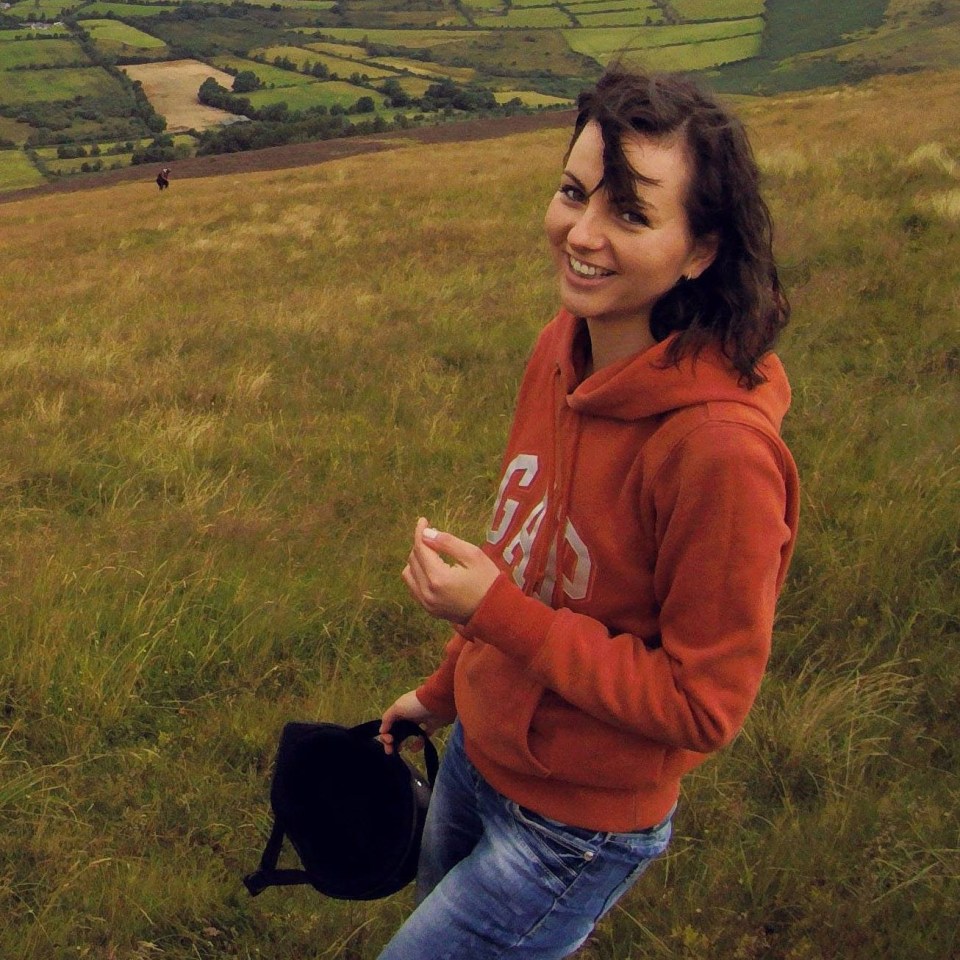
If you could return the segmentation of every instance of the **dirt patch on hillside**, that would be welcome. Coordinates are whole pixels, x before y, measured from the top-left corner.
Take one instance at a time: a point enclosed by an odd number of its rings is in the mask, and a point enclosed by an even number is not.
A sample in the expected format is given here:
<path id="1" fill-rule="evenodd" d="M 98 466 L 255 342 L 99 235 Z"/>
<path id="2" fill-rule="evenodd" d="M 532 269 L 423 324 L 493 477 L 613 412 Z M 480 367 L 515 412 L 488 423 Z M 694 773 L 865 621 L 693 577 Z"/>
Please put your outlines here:
<path id="1" fill-rule="evenodd" d="M 173 133 L 184 132 L 192 129 L 202 131 L 234 119 L 234 115 L 222 110 L 200 104 L 197 98 L 199 88 L 206 78 L 214 78 L 222 87 L 232 89 L 233 77 L 203 62 L 188 59 L 183 60 L 119 66 L 131 79 L 141 82 L 145 94 L 156 112 L 167 119 L 167 132 Z"/>
<path id="2" fill-rule="evenodd" d="M 361 138 L 350 138 L 292 145 L 238 153 L 197 157 L 170 163 L 174 189 L 177 180 L 309 166 L 359 154 L 394 149 L 409 143 L 451 143 L 500 138 L 515 134 L 558 127 L 572 128 L 576 111 L 562 110 L 504 118 L 446 123 Z M 126 182 L 140 181 L 156 190 L 154 180 L 160 165 L 154 164 L 68 177 L 39 186 L 0 194 L 0 203 L 49 194 L 99 188 Z"/>

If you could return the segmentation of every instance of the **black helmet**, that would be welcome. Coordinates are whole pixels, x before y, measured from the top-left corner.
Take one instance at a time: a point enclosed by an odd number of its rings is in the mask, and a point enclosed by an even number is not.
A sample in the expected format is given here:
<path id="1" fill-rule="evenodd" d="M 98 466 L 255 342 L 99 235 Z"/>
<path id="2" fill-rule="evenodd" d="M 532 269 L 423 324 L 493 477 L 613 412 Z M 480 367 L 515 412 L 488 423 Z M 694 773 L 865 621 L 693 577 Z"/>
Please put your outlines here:
<path id="1" fill-rule="evenodd" d="M 380 720 L 373 720 L 351 728 L 325 723 L 288 723 L 282 731 L 270 793 L 275 822 L 258 870 L 243 879 L 248 891 L 255 896 L 271 885 L 310 884 L 326 896 L 347 900 L 367 900 L 383 898 L 399 890 L 415 877 L 424 822 L 438 763 L 436 749 L 420 727 L 408 720 L 397 720 L 390 729 L 396 747 L 411 735 L 424 741 L 427 781 L 395 751 L 387 755 L 378 739 Z M 279 870 L 276 866 L 285 834 L 301 860 L 303 870 Z"/>

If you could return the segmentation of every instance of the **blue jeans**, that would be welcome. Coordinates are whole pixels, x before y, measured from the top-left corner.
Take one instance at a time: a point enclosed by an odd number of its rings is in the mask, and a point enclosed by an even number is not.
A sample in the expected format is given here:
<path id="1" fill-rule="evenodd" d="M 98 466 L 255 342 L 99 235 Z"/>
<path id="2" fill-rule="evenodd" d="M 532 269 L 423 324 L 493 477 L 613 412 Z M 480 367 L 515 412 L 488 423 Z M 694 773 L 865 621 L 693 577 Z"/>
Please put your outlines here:
<path id="1" fill-rule="evenodd" d="M 598 832 L 564 825 L 527 810 L 491 789 L 465 755 L 462 731 L 458 722 L 451 733 L 434 791 L 424 833 L 417 883 L 417 908 L 380 955 L 380 960 L 493 960 L 497 958 L 552 960 L 569 956 L 586 940 L 599 920 L 638 879 L 652 860 L 666 849 L 670 838 L 672 816 L 650 830 L 627 833 Z"/>

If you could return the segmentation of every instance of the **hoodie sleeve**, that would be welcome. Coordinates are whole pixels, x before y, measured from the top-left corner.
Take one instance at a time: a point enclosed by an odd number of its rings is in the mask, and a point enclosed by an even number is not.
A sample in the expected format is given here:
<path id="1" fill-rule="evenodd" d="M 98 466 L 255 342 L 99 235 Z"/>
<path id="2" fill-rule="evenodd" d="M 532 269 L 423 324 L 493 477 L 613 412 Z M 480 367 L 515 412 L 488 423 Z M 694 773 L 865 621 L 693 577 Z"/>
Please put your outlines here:
<path id="1" fill-rule="evenodd" d="M 522 593 L 506 576 L 499 577 L 464 630 L 466 637 L 487 642 L 517 661 L 544 685 L 592 717 L 666 745 L 708 754 L 729 742 L 739 729 L 755 697 L 769 654 L 776 599 L 788 563 L 795 525 L 795 505 L 790 502 L 796 479 L 780 445 L 764 433 L 743 423 L 707 421 L 688 433 L 661 463 L 639 506 L 656 538 L 657 557 L 652 579 L 659 609 L 659 646 L 629 634 L 613 634 L 599 621 L 567 609 L 556 610 Z"/>
<path id="2" fill-rule="evenodd" d="M 454 698 L 454 676 L 458 657 L 466 641 L 460 633 L 455 632 L 446 645 L 444 658 L 437 670 L 416 690 L 417 697 L 424 706 L 437 717 L 450 722 L 458 716 Z"/>

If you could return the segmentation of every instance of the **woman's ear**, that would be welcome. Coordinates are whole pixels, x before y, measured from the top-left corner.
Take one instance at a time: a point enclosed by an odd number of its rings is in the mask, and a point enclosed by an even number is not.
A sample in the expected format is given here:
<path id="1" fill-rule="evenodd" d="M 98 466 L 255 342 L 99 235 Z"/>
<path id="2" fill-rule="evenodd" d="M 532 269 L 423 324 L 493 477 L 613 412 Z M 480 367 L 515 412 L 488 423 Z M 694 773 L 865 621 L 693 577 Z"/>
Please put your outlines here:
<path id="1" fill-rule="evenodd" d="M 719 237 L 715 232 L 696 239 L 684 274 L 690 280 L 695 280 L 712 264 L 717 255 L 719 248 Z"/>

